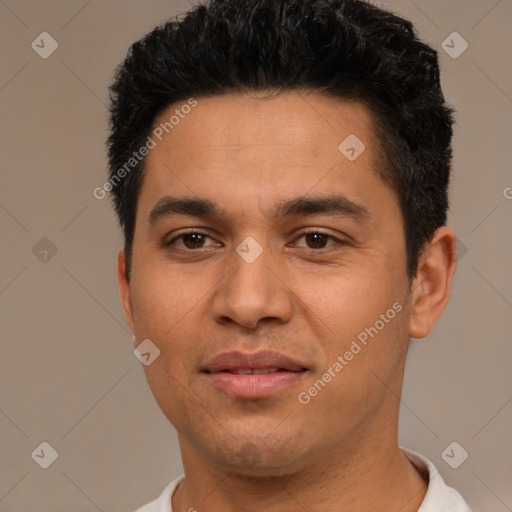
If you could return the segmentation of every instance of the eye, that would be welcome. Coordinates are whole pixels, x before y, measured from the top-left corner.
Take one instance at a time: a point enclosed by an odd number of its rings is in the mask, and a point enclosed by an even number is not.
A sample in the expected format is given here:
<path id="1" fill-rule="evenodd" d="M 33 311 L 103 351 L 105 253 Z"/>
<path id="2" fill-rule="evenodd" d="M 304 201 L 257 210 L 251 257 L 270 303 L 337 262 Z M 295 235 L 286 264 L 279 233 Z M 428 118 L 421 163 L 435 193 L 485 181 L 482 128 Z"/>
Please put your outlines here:
<path id="1" fill-rule="evenodd" d="M 169 242 L 165 242 L 165 246 L 175 246 L 179 249 L 186 250 L 202 249 L 204 245 L 206 239 L 211 239 L 210 233 L 193 230 L 189 231 L 181 234 L 173 238 Z M 181 241 L 182 245 L 176 243 L 177 241 Z"/>
<path id="2" fill-rule="evenodd" d="M 329 249 L 324 245 L 330 240 L 335 243 L 330 246 L 342 245 L 345 243 L 332 235 L 321 231 L 315 230 L 307 230 L 302 232 L 298 239 L 303 238 L 305 239 L 307 245 L 306 249 L 316 250 L 320 249 Z"/>

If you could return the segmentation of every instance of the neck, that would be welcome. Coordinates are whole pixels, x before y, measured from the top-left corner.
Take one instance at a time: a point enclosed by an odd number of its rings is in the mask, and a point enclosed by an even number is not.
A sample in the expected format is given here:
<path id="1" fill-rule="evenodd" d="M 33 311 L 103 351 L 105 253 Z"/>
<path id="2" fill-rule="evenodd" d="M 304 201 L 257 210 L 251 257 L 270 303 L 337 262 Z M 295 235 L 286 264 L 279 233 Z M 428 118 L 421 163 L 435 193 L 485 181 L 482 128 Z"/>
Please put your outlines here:
<path id="1" fill-rule="evenodd" d="M 416 512 L 423 501 L 427 488 L 427 484 L 411 463 L 400 451 L 397 444 L 379 442 L 356 450 L 350 449 L 331 450 L 312 465 L 309 460 L 307 467 L 280 476 L 266 477 L 246 475 L 231 469 L 213 466 L 206 460 L 200 460 L 195 452 L 189 451 L 190 446 L 180 438 L 186 478 L 172 498 L 173 512 L 186 512 L 205 509 L 211 512 L 222 512 L 233 510 L 248 512 L 257 512 L 264 510 L 270 512 L 324 512 L 341 509 L 346 512 L 382 512 L 393 510 L 404 512 Z"/>

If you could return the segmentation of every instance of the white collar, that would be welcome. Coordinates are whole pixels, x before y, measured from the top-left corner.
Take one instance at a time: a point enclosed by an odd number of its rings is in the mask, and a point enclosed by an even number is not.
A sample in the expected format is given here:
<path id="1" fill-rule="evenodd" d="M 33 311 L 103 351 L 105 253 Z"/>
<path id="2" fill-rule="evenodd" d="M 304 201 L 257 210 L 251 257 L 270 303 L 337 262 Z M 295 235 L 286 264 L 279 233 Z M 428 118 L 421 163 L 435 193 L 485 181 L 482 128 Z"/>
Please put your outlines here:
<path id="1" fill-rule="evenodd" d="M 439 472 L 433 463 L 425 457 L 404 447 L 400 447 L 401 452 L 406 456 L 421 474 L 428 475 L 429 482 L 427 492 L 421 505 L 417 512 L 441 512 L 448 510 L 451 512 L 471 512 L 470 508 L 459 493 L 451 487 L 447 486 Z"/>

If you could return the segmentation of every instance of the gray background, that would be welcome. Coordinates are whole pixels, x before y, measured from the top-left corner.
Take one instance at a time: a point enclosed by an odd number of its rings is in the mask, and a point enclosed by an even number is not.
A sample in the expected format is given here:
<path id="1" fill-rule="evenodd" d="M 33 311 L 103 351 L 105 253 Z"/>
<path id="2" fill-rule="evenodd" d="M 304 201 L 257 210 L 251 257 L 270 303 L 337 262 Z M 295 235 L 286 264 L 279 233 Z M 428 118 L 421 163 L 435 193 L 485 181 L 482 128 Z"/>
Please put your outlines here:
<path id="1" fill-rule="evenodd" d="M 2 173 L 0 191 L 0 221 L 2 230 L 0 283 L 2 351 L 0 362 L 0 512 L 128 512 L 155 497 L 182 469 L 175 431 L 163 416 L 148 389 L 140 363 L 132 353 L 131 337 L 122 317 L 115 277 L 115 257 L 122 240 L 109 201 L 95 199 L 91 191 L 104 183 L 106 174 L 105 150 L 107 89 L 115 66 L 123 59 L 130 44 L 158 24 L 189 8 L 186 1 L 65 0 L 60 1 L 0 0 L 2 66 L 0 80 Z M 476 511 L 512 511 L 511 423 L 512 419 L 511 342 L 512 287 L 510 222 L 512 211 L 512 149 L 511 0 L 407 0 L 379 3 L 413 20 L 422 38 L 440 51 L 444 94 L 458 112 L 449 222 L 458 234 L 460 259 L 450 304 L 429 338 L 412 342 L 401 406 L 400 443 L 432 458 L 448 483 L 460 490 Z M 455 440 L 470 454 L 457 469 L 452 469 L 440 455 Z M 58 41 L 58 50 L 44 60 L 30 45 L 44 31 Z M 456 30 L 470 46 L 456 59 L 444 52 L 442 42 Z M 42 469 L 31 455 L 46 440 L 59 454 L 49 469 Z M 446 41 L 458 51 L 461 43 L 452 38 Z M 460 458 L 462 452 L 457 447 L 452 458 Z"/>

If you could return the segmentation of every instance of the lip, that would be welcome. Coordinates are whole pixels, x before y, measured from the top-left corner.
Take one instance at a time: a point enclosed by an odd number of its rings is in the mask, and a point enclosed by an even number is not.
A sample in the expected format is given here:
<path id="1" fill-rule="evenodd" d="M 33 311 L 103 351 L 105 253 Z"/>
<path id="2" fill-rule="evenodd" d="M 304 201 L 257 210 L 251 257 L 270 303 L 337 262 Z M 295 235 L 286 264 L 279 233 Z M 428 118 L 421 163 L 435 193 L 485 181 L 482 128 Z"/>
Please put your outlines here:
<path id="1" fill-rule="evenodd" d="M 215 357 L 211 361 L 207 362 L 202 370 L 208 373 L 216 373 L 222 371 L 233 370 L 240 368 L 262 369 L 267 368 L 278 368 L 290 371 L 299 371 L 305 369 L 303 365 L 284 355 L 276 352 L 266 350 L 253 353 L 235 351 L 223 353 Z"/>
<path id="2" fill-rule="evenodd" d="M 234 351 L 220 354 L 208 362 L 201 371 L 215 388 L 219 391 L 238 398 L 261 398 L 270 396 L 281 390 L 296 384 L 308 370 L 303 365 L 284 355 L 270 351 L 261 351 L 254 353 L 246 353 Z M 265 369 L 272 369 L 272 373 L 260 373 Z M 261 371 L 256 374 L 247 372 L 254 370 Z M 231 373 L 233 372 L 243 372 L 244 374 Z"/>

